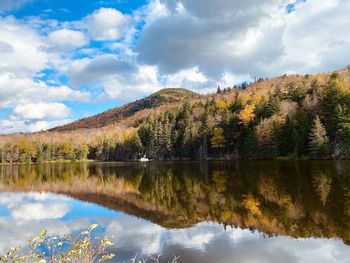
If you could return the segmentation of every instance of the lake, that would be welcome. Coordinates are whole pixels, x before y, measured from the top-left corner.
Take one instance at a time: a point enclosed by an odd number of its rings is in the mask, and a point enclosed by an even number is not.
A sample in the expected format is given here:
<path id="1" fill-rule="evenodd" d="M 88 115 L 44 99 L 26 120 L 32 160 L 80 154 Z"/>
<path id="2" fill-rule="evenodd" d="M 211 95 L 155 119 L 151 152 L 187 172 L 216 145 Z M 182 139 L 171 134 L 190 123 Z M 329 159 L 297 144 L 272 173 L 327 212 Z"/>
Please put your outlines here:
<path id="1" fill-rule="evenodd" d="M 179 256 L 179 262 L 286 262 L 350 262 L 350 174 L 350 161 L 286 161 L 234 162 L 215 161 L 211 162 L 166 162 L 134 163 L 58 163 L 34 165 L 0 166 L 0 254 L 15 245 L 26 246 L 28 240 L 45 228 L 52 236 L 80 232 L 94 222 L 100 226 L 97 230 L 98 235 L 110 237 L 114 244 L 111 249 L 116 253 L 118 262 L 125 262 L 134 257 L 146 259 L 158 255 L 161 262 L 168 262 L 175 256 Z"/>

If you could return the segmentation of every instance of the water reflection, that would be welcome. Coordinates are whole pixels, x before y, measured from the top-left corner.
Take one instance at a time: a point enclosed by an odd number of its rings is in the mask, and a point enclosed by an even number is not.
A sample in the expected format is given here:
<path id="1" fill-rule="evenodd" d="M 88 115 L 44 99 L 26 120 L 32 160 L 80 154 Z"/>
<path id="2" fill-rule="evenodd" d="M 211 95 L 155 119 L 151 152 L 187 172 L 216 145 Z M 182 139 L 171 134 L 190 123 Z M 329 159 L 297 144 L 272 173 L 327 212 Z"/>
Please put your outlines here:
<path id="1" fill-rule="evenodd" d="M 40 231 L 44 225 L 52 235 L 78 231 L 93 222 L 99 223 L 103 228 L 104 233 L 115 236 L 117 254 L 125 260 L 137 254 L 146 254 L 161 253 L 170 258 L 172 254 L 181 255 L 182 262 L 233 262 L 279 262 L 315 262 L 314 258 L 319 258 L 318 262 L 346 262 L 350 255 L 350 249 L 341 240 L 329 239 L 304 239 L 308 238 L 340 238 L 347 244 L 350 239 L 349 235 L 350 197 L 350 162 L 309 162 L 178 162 L 141 164 L 129 163 L 99 164 L 90 163 L 2 166 L 0 176 L 0 232 L 0 250 L 7 248 L 9 244 L 19 244 Z"/>

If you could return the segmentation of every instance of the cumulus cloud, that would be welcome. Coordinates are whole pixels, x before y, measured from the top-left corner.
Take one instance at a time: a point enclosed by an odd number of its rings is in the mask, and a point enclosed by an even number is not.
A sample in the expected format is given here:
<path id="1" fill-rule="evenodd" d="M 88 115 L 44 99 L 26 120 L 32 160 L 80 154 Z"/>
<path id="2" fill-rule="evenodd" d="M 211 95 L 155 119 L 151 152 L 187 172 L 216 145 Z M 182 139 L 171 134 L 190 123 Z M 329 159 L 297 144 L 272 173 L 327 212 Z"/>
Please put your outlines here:
<path id="1" fill-rule="evenodd" d="M 4 51 L 0 53 L 0 72 L 11 72 L 20 76 L 30 76 L 39 71 L 44 69 L 48 62 L 48 54 L 43 50 L 44 42 L 42 38 L 30 27 L 18 21 L 12 17 L 0 17 L 0 49 Z"/>
<path id="2" fill-rule="evenodd" d="M 13 113 L 16 116 L 18 116 L 24 119 L 48 119 L 46 118 L 55 119 L 60 119 L 68 117 L 70 114 L 70 109 L 65 105 L 61 103 L 28 103 L 30 104 L 18 105 L 14 108 Z"/>
<path id="3" fill-rule="evenodd" d="M 208 77 L 217 81 L 226 72 L 236 75 L 247 75 L 251 77 L 272 76 L 289 72 L 299 72 L 333 70 L 342 67 L 348 63 L 349 57 L 349 52 L 343 52 L 349 47 L 349 35 L 345 34 L 350 22 L 347 18 L 350 8 L 350 3 L 337 0 L 320 2 L 315 0 L 299 1 L 295 4 L 293 12 L 288 13 L 286 9 L 287 1 L 281 0 L 258 1 L 254 0 L 244 1 L 223 1 L 215 2 L 207 0 L 201 1 L 185 0 L 180 2 L 172 0 L 152 0 L 146 13 L 145 26 L 141 33 L 141 37 L 136 47 L 141 62 L 158 66 L 162 74 L 173 74 L 185 69 L 196 67 Z"/>
<path id="4" fill-rule="evenodd" d="M 65 29 L 62 29 L 51 32 L 48 37 L 49 39 L 50 48 L 51 50 L 60 51 L 69 51 L 75 48 L 84 46 L 88 43 L 88 39 L 87 38 L 82 32 L 74 30 Z"/>
<path id="5" fill-rule="evenodd" d="M 164 78 L 167 85 L 178 87 L 188 86 L 187 83 L 191 85 L 191 83 L 193 84 L 197 83 L 202 84 L 208 81 L 207 77 L 201 72 L 199 71 L 198 67 L 193 67 L 193 68 L 181 70 L 175 74 L 169 75 Z"/>
<path id="6" fill-rule="evenodd" d="M 180 4 L 174 1 L 160 1 L 154 0 L 149 8 L 158 8 L 164 12 L 149 12 L 146 23 L 136 48 L 141 62 L 158 65 L 162 73 L 171 74 L 186 68 L 198 67 L 200 71 L 210 76 L 219 76 L 225 71 L 232 71 L 238 74 L 246 73 L 249 64 L 250 71 L 257 71 L 262 65 L 276 59 L 282 55 L 284 49 L 281 42 L 283 32 L 279 19 L 274 19 L 286 10 L 282 6 L 284 1 L 224 1 L 215 4 L 215 8 L 212 7 L 213 2 L 209 1 L 198 3 L 194 1 L 184 1 Z"/>
<path id="7" fill-rule="evenodd" d="M 15 17 L 0 17 L 0 108 L 7 108 L 12 111 L 9 115 L 0 121 L 1 133 L 11 133 L 19 131 L 37 131 L 70 121 L 69 117 L 70 111 L 63 103 L 69 101 L 87 102 L 90 98 L 89 91 L 75 90 L 54 80 L 48 79 L 45 75 L 41 76 L 43 71 L 48 69 L 50 65 L 54 65 L 59 58 L 49 53 L 54 49 L 57 52 L 80 46 L 85 44 L 87 40 L 83 34 L 79 32 L 65 29 L 54 31 L 50 34 L 47 39 L 28 23 L 27 24 L 14 18 Z"/>
<path id="8" fill-rule="evenodd" d="M 69 212 L 70 208 L 66 198 L 59 198 L 50 194 L 43 193 L 15 194 L 8 193 L 3 195 L 1 199 L 0 204 L 5 207 L 13 218 L 14 219 L 19 221 L 24 220 L 26 221 L 29 220 L 56 219 L 61 218 L 67 213 Z M 50 205 L 50 209 L 46 209 L 48 205 Z"/>
<path id="9" fill-rule="evenodd" d="M 139 98 L 149 94 L 158 90 L 161 88 L 158 77 L 158 72 L 156 67 L 148 66 L 139 66 L 136 70 L 128 72 L 127 74 L 115 74 L 103 80 L 101 84 L 103 88 L 103 92 L 101 95 L 101 97 L 116 99 L 121 102 L 125 102 Z"/>
<path id="10" fill-rule="evenodd" d="M 71 79 L 74 84 L 81 84 L 92 83 L 96 81 L 99 81 L 104 78 L 115 74 L 127 74 L 136 70 L 136 66 L 130 63 L 120 59 L 116 56 L 111 54 L 105 54 L 103 55 L 98 55 L 92 58 L 85 58 L 78 60 L 73 61 L 69 67 L 67 71 Z"/>
<path id="11" fill-rule="evenodd" d="M 0 108 L 8 107 L 12 107 L 18 104 L 22 104 L 34 102 L 55 102 L 71 100 L 84 102 L 90 100 L 90 93 L 78 90 L 74 90 L 65 85 L 57 86 L 48 86 L 45 82 L 41 81 L 35 81 L 30 78 L 22 78 L 14 74 L 10 73 L 4 73 L 0 75 Z"/>
<path id="12" fill-rule="evenodd" d="M 127 31 L 131 18 L 124 14 L 119 11 L 119 10 L 111 8 L 100 8 L 85 18 L 89 32 L 92 38 L 98 40 L 102 41 L 109 40 L 116 40 L 122 37 Z"/>
<path id="13" fill-rule="evenodd" d="M 286 71 L 302 72 L 304 73 L 308 72 L 331 71 L 345 66 L 349 63 L 350 57 L 349 47 L 350 43 L 350 35 L 345 33 L 350 26 L 350 20 L 347 18 L 350 11 L 350 2 L 346 2 L 337 0 L 333 1 L 321 1 L 309 0 L 301 3 L 295 6 L 295 11 L 288 15 L 286 25 L 283 41 L 286 48 L 285 55 L 280 63 Z"/>

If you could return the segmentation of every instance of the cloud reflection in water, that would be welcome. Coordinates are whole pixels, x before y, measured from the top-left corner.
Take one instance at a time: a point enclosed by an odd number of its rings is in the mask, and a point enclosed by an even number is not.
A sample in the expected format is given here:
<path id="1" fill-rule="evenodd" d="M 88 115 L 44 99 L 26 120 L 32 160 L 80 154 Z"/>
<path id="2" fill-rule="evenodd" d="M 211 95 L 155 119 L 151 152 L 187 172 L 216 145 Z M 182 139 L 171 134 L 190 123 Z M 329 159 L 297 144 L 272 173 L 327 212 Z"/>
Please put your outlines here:
<path id="1" fill-rule="evenodd" d="M 47 229 L 50 234 L 61 235 L 81 230 L 94 222 L 102 226 L 102 234 L 114 238 L 115 248 L 120 260 L 127 260 L 137 254 L 141 255 L 160 254 L 170 258 L 173 254 L 181 257 L 181 262 L 267 262 L 349 262 L 350 254 L 350 248 L 341 241 L 332 239 L 296 239 L 282 236 L 268 237 L 261 233 L 239 228 L 225 230 L 223 226 L 215 223 L 205 222 L 186 229 L 166 229 L 150 222 L 119 212 L 115 212 L 93 204 L 79 201 L 60 195 L 45 193 L 0 193 L 0 252 L 2 253 L 11 246 L 18 245 L 24 246 L 29 238 L 37 234 L 43 229 Z"/>

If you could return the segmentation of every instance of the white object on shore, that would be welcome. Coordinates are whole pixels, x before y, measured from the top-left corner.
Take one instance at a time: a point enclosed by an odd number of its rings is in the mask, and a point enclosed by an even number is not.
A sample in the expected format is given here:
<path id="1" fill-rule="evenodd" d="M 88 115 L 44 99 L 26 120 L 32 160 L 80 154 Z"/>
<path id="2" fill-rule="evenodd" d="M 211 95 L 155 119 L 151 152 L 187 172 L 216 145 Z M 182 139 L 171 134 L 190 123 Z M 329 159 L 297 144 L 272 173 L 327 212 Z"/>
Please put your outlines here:
<path id="1" fill-rule="evenodd" d="M 149 162 L 149 160 L 150 159 L 146 158 L 145 154 L 143 157 L 138 160 L 141 162 Z"/>

